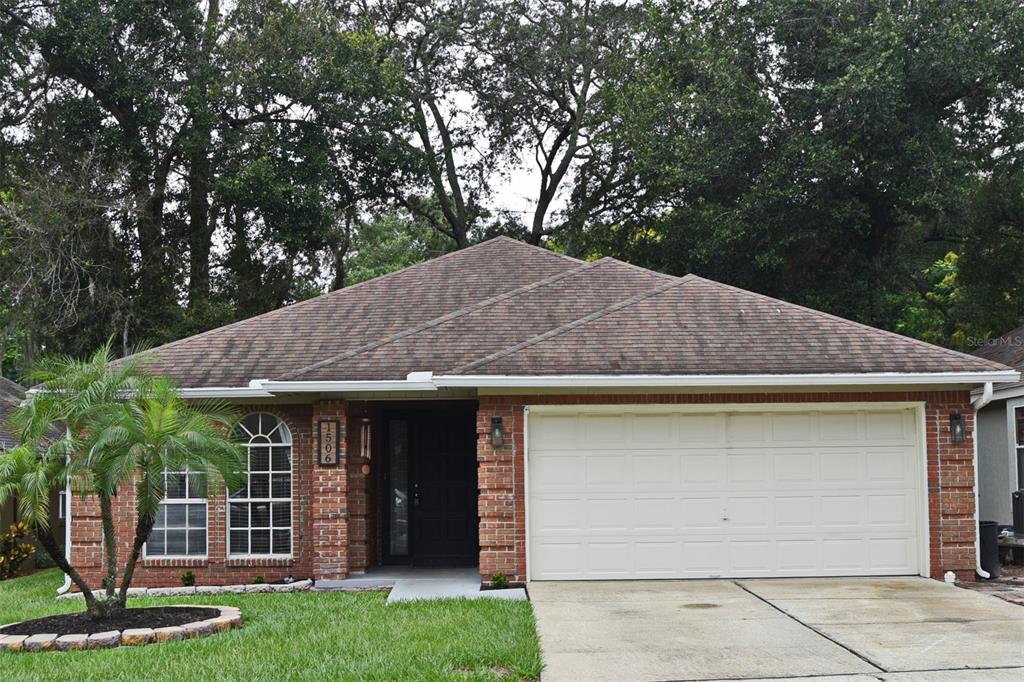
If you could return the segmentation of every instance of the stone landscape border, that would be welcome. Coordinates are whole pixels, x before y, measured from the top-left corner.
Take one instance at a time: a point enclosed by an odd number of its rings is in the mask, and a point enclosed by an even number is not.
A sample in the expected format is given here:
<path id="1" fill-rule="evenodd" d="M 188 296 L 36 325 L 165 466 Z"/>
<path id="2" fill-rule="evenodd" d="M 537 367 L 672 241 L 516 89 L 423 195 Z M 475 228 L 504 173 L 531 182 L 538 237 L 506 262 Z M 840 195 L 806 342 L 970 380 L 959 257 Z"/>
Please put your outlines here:
<path id="1" fill-rule="evenodd" d="M 127 596 L 132 597 L 172 597 L 215 594 L 235 594 L 308 591 L 313 588 L 313 580 L 308 579 L 282 584 L 259 583 L 221 586 L 212 586 L 144 588 L 129 588 Z M 58 596 L 58 599 L 82 598 L 82 594 L 78 592 L 70 592 Z"/>
<path id="2" fill-rule="evenodd" d="M 241 611 L 238 607 L 195 605 L 179 605 L 166 608 L 206 608 L 218 610 L 219 616 L 178 626 L 155 628 L 140 628 L 110 631 L 88 635 L 84 634 L 74 634 L 0 635 L 0 651 L 18 652 L 61 651 L 93 649 L 107 649 L 122 646 L 137 646 L 204 637 L 244 626 Z"/>

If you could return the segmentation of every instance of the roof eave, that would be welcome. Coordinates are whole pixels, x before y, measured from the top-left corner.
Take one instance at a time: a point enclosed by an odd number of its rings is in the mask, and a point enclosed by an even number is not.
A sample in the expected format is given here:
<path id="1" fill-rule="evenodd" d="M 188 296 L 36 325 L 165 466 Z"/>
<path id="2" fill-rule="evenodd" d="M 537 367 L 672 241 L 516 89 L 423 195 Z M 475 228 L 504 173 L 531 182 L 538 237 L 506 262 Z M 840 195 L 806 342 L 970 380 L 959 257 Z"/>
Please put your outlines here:
<path id="1" fill-rule="evenodd" d="M 979 385 L 989 382 L 1019 381 L 1020 373 L 1014 370 L 996 370 L 972 372 L 910 373 L 747 374 L 665 375 L 447 375 L 434 376 L 433 382 L 439 387 L 514 388 L 662 387 L 715 387 L 844 386 Z"/>
<path id="2" fill-rule="evenodd" d="M 659 375 L 437 375 L 427 372 L 413 372 L 404 380 L 314 381 L 285 381 L 255 380 L 245 387 L 182 388 L 182 396 L 190 399 L 209 398 L 235 399 L 275 397 L 284 394 L 308 394 L 396 392 L 431 392 L 446 388 L 551 388 L 738 387 L 874 386 L 971 385 L 1020 381 L 1022 375 L 1014 370 L 969 372 L 917 373 L 749 374 Z"/>

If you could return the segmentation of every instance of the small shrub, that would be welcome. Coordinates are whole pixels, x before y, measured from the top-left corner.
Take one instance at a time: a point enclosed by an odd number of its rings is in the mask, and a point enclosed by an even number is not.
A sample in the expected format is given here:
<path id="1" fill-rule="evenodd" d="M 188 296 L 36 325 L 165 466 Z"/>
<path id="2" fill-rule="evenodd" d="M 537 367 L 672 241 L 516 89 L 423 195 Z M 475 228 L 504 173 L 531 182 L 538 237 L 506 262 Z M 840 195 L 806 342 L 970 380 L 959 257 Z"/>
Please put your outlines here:
<path id="1" fill-rule="evenodd" d="M 193 571 L 189 570 L 181 574 L 180 579 L 182 585 L 186 587 L 191 587 L 195 586 L 196 582 L 195 575 Z"/>
<path id="2" fill-rule="evenodd" d="M 46 569 L 56 567 L 56 563 L 49 553 L 44 550 L 37 550 L 34 561 L 34 564 L 37 569 Z"/>
<path id="3" fill-rule="evenodd" d="M 507 575 L 499 572 L 492 575 L 491 580 L 492 586 L 496 589 L 505 589 L 509 587 L 509 579 Z"/>
<path id="4" fill-rule="evenodd" d="M 24 541 L 28 533 L 28 528 L 23 522 L 10 525 L 8 532 L 0 535 L 0 580 L 5 580 L 14 576 L 21 564 L 36 552 L 35 547 L 30 543 Z"/>
<path id="5" fill-rule="evenodd" d="M 265 582 L 263 577 L 261 576 L 255 576 L 253 580 L 253 584 L 262 584 Z"/>

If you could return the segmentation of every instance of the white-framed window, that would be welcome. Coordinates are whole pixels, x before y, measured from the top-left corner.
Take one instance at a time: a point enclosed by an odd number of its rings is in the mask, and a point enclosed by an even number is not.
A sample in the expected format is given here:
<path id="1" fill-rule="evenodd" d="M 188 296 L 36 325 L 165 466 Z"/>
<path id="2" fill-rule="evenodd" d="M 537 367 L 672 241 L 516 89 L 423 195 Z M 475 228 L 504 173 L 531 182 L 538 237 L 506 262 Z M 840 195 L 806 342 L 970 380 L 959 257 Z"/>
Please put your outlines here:
<path id="1" fill-rule="evenodd" d="M 207 484 L 205 474 L 185 471 L 164 471 L 165 494 L 158 511 L 154 526 L 143 551 L 146 557 L 205 557 L 207 553 Z"/>
<path id="2" fill-rule="evenodd" d="M 63 520 L 67 519 L 68 503 L 67 490 L 60 490 L 57 497 L 58 501 L 58 519 Z"/>
<path id="3" fill-rule="evenodd" d="M 286 556 L 292 553 L 292 439 L 287 426 L 276 416 L 266 413 L 256 413 L 247 416 L 240 422 L 238 436 L 248 450 L 248 465 L 245 485 L 229 493 L 228 504 L 228 556 Z"/>
<path id="4" fill-rule="evenodd" d="M 1014 450 L 1014 459 L 1016 463 L 1016 479 L 1017 489 L 1024 489 L 1024 405 L 1019 401 L 1013 401 L 1009 404 L 1011 410 L 1010 421 L 1011 440 Z"/>

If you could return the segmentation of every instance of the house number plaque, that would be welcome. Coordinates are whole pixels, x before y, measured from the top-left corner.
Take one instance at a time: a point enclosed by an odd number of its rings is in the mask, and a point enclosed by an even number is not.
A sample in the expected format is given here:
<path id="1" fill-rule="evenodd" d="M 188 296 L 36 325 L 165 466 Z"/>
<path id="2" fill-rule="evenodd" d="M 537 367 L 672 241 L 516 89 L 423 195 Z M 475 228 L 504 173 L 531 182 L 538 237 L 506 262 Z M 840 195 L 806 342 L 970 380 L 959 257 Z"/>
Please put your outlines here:
<path id="1" fill-rule="evenodd" d="M 318 443 L 318 462 L 320 466 L 327 467 L 337 466 L 340 456 L 340 423 L 335 420 L 318 421 L 319 434 Z"/>

